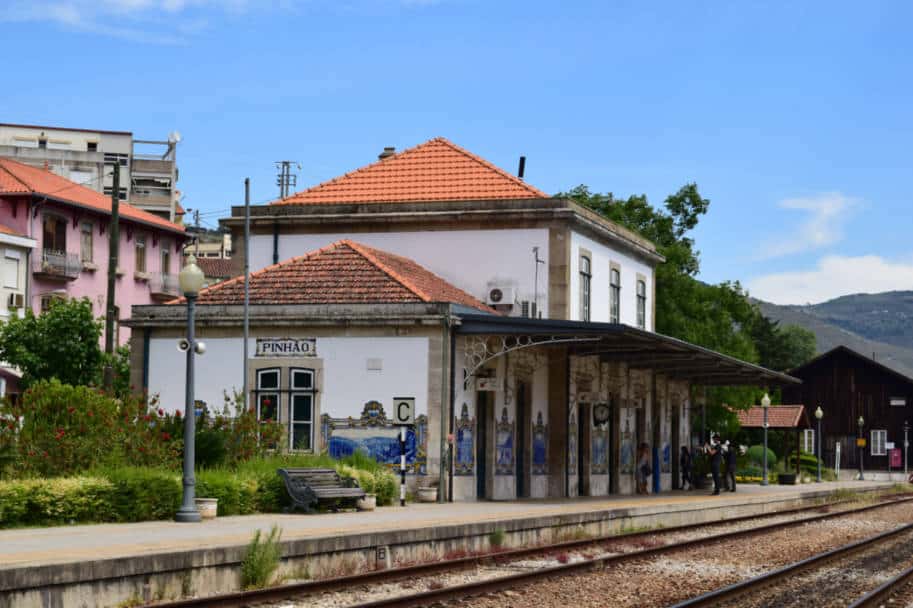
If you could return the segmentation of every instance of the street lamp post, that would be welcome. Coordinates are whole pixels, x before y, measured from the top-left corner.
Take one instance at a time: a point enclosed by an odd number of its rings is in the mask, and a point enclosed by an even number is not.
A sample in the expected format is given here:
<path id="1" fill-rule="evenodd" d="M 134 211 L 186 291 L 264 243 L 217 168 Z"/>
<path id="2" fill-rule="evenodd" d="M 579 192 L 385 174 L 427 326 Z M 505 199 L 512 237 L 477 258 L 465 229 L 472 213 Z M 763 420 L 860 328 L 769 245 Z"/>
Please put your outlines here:
<path id="1" fill-rule="evenodd" d="M 196 259 L 192 254 L 188 259 L 186 266 L 179 272 L 179 282 L 180 288 L 187 301 L 187 338 L 179 343 L 179 350 L 186 351 L 186 374 L 183 463 L 183 497 L 182 504 L 175 516 L 176 522 L 201 522 L 201 516 L 195 505 L 195 411 L 194 388 L 194 355 L 205 351 L 204 343 L 196 341 L 194 331 L 194 311 L 196 299 L 204 281 L 204 274 L 196 264 Z"/>
<path id="2" fill-rule="evenodd" d="M 859 429 L 859 441 L 857 441 L 859 452 L 859 477 L 860 481 L 864 480 L 863 464 L 864 450 L 863 442 L 864 438 L 863 433 L 864 422 L 864 418 L 860 416 L 857 421 Z"/>
<path id="3" fill-rule="evenodd" d="M 764 435 L 763 442 L 763 476 L 761 484 L 763 486 L 769 485 L 768 478 L 768 457 L 767 453 L 768 447 L 768 409 L 771 403 L 769 396 L 765 393 L 761 401 L 763 412 L 763 431 Z"/>
<path id="4" fill-rule="evenodd" d="M 905 420 L 903 425 L 904 435 L 904 472 L 905 478 L 908 474 L 908 453 L 909 443 L 908 439 L 909 427 L 909 421 Z"/>
<path id="5" fill-rule="evenodd" d="M 821 423 L 824 413 L 820 406 L 818 406 L 815 412 L 815 416 L 817 420 L 816 440 L 817 448 L 817 481 L 819 484 L 822 480 L 822 468 L 821 461 L 822 457 L 821 442 Z"/>

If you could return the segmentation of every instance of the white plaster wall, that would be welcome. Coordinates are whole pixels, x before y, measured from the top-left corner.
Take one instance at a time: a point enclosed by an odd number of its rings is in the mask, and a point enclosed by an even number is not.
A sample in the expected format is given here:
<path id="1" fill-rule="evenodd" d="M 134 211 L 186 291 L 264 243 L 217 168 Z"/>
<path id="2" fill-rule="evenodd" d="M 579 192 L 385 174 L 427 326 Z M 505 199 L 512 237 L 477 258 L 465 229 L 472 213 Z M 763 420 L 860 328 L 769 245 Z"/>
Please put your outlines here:
<path id="1" fill-rule="evenodd" d="M 279 259 L 284 260 L 307 253 L 341 239 L 347 238 L 366 245 L 407 257 L 484 302 L 492 283 L 516 286 L 518 301 L 534 300 L 535 264 L 532 248 L 538 246 L 540 260 L 548 260 L 548 229 L 426 231 L 369 233 L 295 234 L 279 234 Z M 251 240 L 251 269 L 256 270 L 272 264 L 273 235 L 252 235 Z M 548 265 L 540 263 L 538 275 L 539 308 L 547 318 Z M 519 314 L 519 305 L 514 307 L 512 314 Z"/>
<path id="2" fill-rule="evenodd" d="M 415 396 L 417 414 L 428 414 L 428 338 L 422 337 L 317 337 L 317 358 L 324 361 L 323 374 L 318 379 L 318 388 L 321 392 L 321 411 L 334 417 L 359 416 L 366 401 L 377 400 L 389 407 L 393 397 Z M 224 391 L 240 390 L 243 384 L 242 338 L 208 338 L 201 336 L 206 345 L 206 354 L 196 357 L 195 374 L 195 396 L 211 406 L 222 407 Z M 184 409 L 185 373 L 185 356 L 176 350 L 177 338 L 151 338 L 149 354 L 149 395 L 159 394 L 162 408 L 172 411 Z M 383 370 L 367 371 L 367 358 L 381 358 Z M 249 340 L 249 353 L 255 353 L 255 337 Z M 257 365 L 258 358 L 251 358 L 251 365 Z"/>
<path id="3" fill-rule="evenodd" d="M 620 267 L 621 288 L 620 293 L 620 322 L 635 327 L 637 326 L 636 298 L 636 284 L 638 272 L 646 278 L 646 312 L 645 325 L 648 330 L 653 331 L 652 304 L 654 275 L 652 267 L 628 254 L 619 251 L 572 231 L 571 235 L 570 268 L 570 319 L 581 320 L 580 312 L 580 284 L 579 265 L 581 249 L 586 249 L 592 254 L 591 265 L 591 322 L 609 322 L 610 276 L 610 262 L 617 263 Z"/>

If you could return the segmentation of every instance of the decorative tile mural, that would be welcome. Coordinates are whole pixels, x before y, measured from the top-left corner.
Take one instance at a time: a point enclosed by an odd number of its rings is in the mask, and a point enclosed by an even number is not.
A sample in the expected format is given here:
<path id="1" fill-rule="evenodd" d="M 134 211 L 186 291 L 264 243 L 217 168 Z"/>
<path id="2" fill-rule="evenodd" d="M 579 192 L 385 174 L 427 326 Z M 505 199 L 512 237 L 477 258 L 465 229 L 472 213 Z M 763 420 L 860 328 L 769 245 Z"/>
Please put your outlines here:
<path id="1" fill-rule="evenodd" d="M 571 406 L 568 424 L 568 475 L 573 476 L 577 474 L 577 468 L 578 450 L 577 443 L 578 439 L 577 430 L 577 414 L 575 406 Z"/>
<path id="2" fill-rule="evenodd" d="M 399 427 L 395 426 L 386 416 L 382 404 L 377 401 L 369 401 L 365 405 L 359 418 L 332 418 L 327 414 L 321 415 L 321 448 L 334 458 L 342 458 L 359 452 L 371 457 L 393 470 L 398 472 L 400 461 L 400 452 Z M 407 473 L 427 474 L 427 430 L 428 420 L 426 415 L 416 416 L 416 425 L 407 428 L 406 439 L 406 453 Z"/>
<path id="3" fill-rule="evenodd" d="M 500 420 L 496 423 L 496 460 L 495 475 L 514 475 L 514 427 L 513 422 L 509 420 L 508 415 L 507 408 L 503 406 Z"/>
<path id="4" fill-rule="evenodd" d="M 631 423 L 629 414 L 630 410 L 624 410 L 624 426 L 621 434 L 620 449 L 620 473 L 625 474 L 633 474 L 635 466 L 634 439 L 634 435 L 631 429 Z"/>
<path id="5" fill-rule="evenodd" d="M 469 416 L 467 403 L 463 403 L 460 416 L 456 423 L 455 450 L 455 460 L 454 471 L 455 475 L 474 475 L 474 458 L 475 454 L 474 443 L 475 426 L 473 418 Z"/>
<path id="6" fill-rule="evenodd" d="M 608 474 L 608 429 L 601 425 L 594 428 L 591 435 L 591 474 Z"/>
<path id="7" fill-rule="evenodd" d="M 537 415 L 537 418 L 532 430 L 532 468 L 531 473 L 534 475 L 548 475 L 548 462 L 547 458 L 548 446 L 548 434 L 547 425 L 543 424 L 543 418 L 541 410 Z"/>

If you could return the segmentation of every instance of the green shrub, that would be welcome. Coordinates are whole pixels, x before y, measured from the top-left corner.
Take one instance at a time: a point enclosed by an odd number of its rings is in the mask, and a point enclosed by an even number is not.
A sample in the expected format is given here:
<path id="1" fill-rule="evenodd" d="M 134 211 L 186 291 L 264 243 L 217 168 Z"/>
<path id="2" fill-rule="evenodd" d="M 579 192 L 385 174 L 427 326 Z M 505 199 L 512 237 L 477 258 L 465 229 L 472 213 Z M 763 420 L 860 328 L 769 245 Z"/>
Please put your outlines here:
<path id="1" fill-rule="evenodd" d="M 197 473 L 196 495 L 199 497 L 218 498 L 218 515 L 222 516 L 233 515 L 244 515 L 257 512 L 258 481 L 254 478 L 246 478 L 225 470 L 210 470 Z"/>
<path id="2" fill-rule="evenodd" d="M 390 470 L 384 469 L 378 469 L 375 473 L 374 477 L 375 485 L 375 491 L 378 505 L 392 505 L 398 494 L 398 482 L 396 477 Z"/>
<path id="3" fill-rule="evenodd" d="M 278 567 L 281 554 L 281 549 L 279 542 L 281 535 L 280 527 L 274 525 L 266 539 L 261 542 L 261 530 L 257 530 L 248 546 L 241 565 L 241 587 L 246 590 L 262 588 L 268 585 Z"/>
<path id="4" fill-rule="evenodd" d="M 801 451 L 799 461 L 800 469 L 807 473 L 816 474 L 818 461 L 817 457 L 813 454 L 802 452 Z M 786 470 L 795 471 L 795 452 L 791 452 L 787 457 L 786 462 Z"/>
<path id="5" fill-rule="evenodd" d="M 757 466 L 763 466 L 763 455 L 764 449 L 762 445 L 757 445 L 749 447 L 747 454 L 750 462 Z M 777 462 L 777 457 L 773 449 L 767 448 L 768 468 L 772 469 Z"/>
<path id="6" fill-rule="evenodd" d="M 121 467 L 101 472 L 114 488 L 111 502 L 118 519 L 114 521 L 127 522 L 172 519 L 181 503 L 183 490 L 180 476 L 174 473 L 157 469 L 134 467 Z"/>

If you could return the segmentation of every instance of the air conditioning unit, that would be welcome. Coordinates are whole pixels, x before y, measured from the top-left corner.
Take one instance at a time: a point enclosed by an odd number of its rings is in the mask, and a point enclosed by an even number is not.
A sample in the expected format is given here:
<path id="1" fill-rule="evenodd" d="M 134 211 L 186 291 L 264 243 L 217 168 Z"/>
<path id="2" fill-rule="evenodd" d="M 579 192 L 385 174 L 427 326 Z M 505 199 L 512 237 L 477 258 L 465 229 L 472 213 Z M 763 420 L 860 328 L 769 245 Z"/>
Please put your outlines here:
<path id="1" fill-rule="evenodd" d="M 525 300 L 521 302 L 521 316 L 527 318 L 537 318 L 537 306 L 535 302 Z"/>
<path id="2" fill-rule="evenodd" d="M 10 293 L 8 299 L 8 309 L 18 309 L 24 307 L 24 295 L 20 293 Z"/>
<path id="3" fill-rule="evenodd" d="M 486 303 L 493 306 L 513 306 L 516 301 L 516 289 L 512 286 L 496 286 L 489 287 Z"/>

